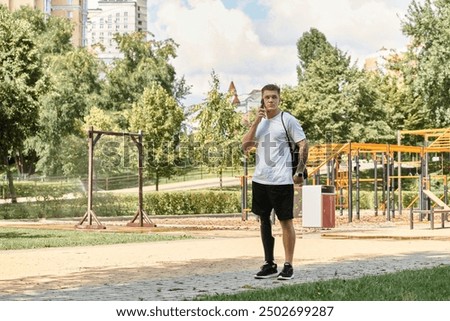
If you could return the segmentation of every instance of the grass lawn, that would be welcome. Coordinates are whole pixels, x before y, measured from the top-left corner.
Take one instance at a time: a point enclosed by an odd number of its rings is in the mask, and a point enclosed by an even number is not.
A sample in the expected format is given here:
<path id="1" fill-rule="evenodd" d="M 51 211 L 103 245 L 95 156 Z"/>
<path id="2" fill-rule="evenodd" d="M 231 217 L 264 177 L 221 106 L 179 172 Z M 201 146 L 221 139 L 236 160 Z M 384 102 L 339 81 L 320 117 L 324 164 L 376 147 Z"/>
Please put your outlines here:
<path id="1" fill-rule="evenodd" d="M 197 300 L 215 301 L 450 301 L 450 288 L 449 284 L 450 276 L 450 266 L 446 265 L 434 268 L 418 270 L 409 270 L 377 276 L 366 276 L 361 278 L 349 280 L 338 279 L 293 285 L 287 285 L 272 289 L 256 290 L 251 290 L 236 294 L 228 295 L 219 295 L 199 297 Z"/>
<path id="2" fill-rule="evenodd" d="M 130 243 L 164 241 L 192 238 L 188 236 L 176 236 L 152 234 L 134 233 L 123 233 L 86 230 L 71 231 L 61 230 L 45 230 L 37 229 L 15 228 L 0 227 L 0 250 L 33 249 L 41 248 L 79 246 L 117 244 Z"/>

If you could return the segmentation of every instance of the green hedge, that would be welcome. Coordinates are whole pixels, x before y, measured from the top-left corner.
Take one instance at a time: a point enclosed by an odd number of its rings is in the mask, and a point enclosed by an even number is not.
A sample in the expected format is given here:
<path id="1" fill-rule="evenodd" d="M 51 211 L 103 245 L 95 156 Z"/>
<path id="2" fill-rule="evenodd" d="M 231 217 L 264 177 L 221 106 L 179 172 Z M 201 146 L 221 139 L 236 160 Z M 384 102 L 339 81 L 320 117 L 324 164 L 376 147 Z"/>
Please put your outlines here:
<path id="1" fill-rule="evenodd" d="M 67 181 L 68 182 L 55 182 L 47 183 L 37 182 L 33 183 L 27 182 L 14 182 L 15 193 L 17 197 L 30 197 L 53 198 L 57 198 L 61 197 L 66 194 L 80 192 L 81 188 L 79 183 Z M 9 196 L 9 190 L 5 182 L 0 187 L 1 191 L 0 196 L 5 195 Z"/>
<path id="2" fill-rule="evenodd" d="M 241 192 L 230 192 L 208 191 L 206 192 L 181 192 L 151 193 L 145 195 L 145 208 L 148 214 L 155 215 L 172 215 L 195 214 L 237 213 L 241 211 Z"/>
<path id="3" fill-rule="evenodd" d="M 144 210 L 150 215 L 174 215 L 197 214 L 236 213 L 241 212 L 241 206 L 240 204 L 241 196 L 240 192 L 222 191 L 194 191 L 190 192 L 160 192 L 144 194 Z M 85 195 L 79 198 L 68 200 L 39 200 L 34 202 L 30 202 L 11 204 L 9 203 L 0 205 L 0 219 L 27 219 L 50 218 L 74 218 L 82 217 L 87 209 L 87 199 Z M 94 194 L 93 205 L 93 209 L 97 216 L 105 217 L 124 216 L 130 216 L 136 213 L 138 206 L 138 199 L 137 195 L 120 195 L 104 193 Z"/>

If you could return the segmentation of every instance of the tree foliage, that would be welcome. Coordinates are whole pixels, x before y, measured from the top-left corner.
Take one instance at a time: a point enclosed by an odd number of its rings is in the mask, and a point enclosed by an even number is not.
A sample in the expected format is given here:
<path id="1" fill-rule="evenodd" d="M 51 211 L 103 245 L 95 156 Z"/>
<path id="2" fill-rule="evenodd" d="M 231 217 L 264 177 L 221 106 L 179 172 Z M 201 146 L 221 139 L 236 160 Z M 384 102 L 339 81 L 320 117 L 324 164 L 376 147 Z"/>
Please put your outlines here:
<path id="1" fill-rule="evenodd" d="M 409 7 L 407 15 L 403 23 L 403 30 L 404 34 L 410 37 L 411 41 L 405 65 L 403 70 L 406 80 L 412 87 L 413 92 L 416 96 L 420 96 L 423 107 L 423 121 L 422 128 L 435 128 L 446 127 L 450 125 L 450 67 L 448 63 L 450 59 L 450 49 L 449 45 L 450 41 L 450 2 L 446 0 L 431 0 L 417 1 L 413 0 Z"/>
<path id="2" fill-rule="evenodd" d="M 47 92 L 40 96 L 40 115 L 39 119 L 40 129 L 30 144 L 38 153 L 40 157 L 37 169 L 48 175 L 63 174 L 76 174 L 61 171 L 64 148 L 66 144 L 66 137 L 73 135 L 80 137 L 86 135 L 80 131 L 84 117 L 88 114 L 93 102 L 93 98 L 100 93 L 99 64 L 95 57 L 85 49 L 74 48 L 63 55 L 52 55 L 46 57 L 46 67 L 44 71 L 48 81 Z"/>
<path id="3" fill-rule="evenodd" d="M 123 59 L 119 59 L 115 60 L 106 76 L 107 80 L 104 95 L 104 108 L 117 111 L 121 111 L 129 109 L 133 103 L 137 102 L 142 94 L 145 88 L 149 87 L 152 83 L 156 82 L 171 96 L 178 100 L 182 98 L 189 92 L 189 88 L 185 86 L 185 82 L 183 78 L 179 81 L 176 77 L 176 72 L 170 60 L 176 57 L 176 50 L 177 44 L 171 39 L 160 41 L 153 39 L 147 41 L 145 32 L 136 32 L 131 34 L 115 34 L 115 39 L 119 46 L 120 50 L 124 55 Z"/>
<path id="4" fill-rule="evenodd" d="M 144 89 L 144 92 L 138 101 L 134 103 L 130 113 L 128 115 L 128 119 L 130 126 L 129 130 L 135 132 L 139 130 L 143 130 L 145 141 L 145 156 L 147 175 L 156 180 L 156 188 L 158 189 L 160 177 L 170 177 L 175 174 L 177 154 L 176 149 L 178 145 L 181 123 L 183 120 L 183 112 L 174 97 L 168 94 L 166 90 L 158 83 L 154 82 L 148 87 Z"/>
<path id="5" fill-rule="evenodd" d="M 332 51 L 334 49 L 331 45 L 327 40 L 325 35 L 316 28 L 311 28 L 309 32 L 305 32 L 302 36 L 297 42 L 297 48 L 298 54 L 299 64 L 297 68 L 297 72 L 299 83 L 303 78 L 303 74 L 308 68 L 311 62 L 317 59 L 326 52 Z"/>
<path id="6" fill-rule="evenodd" d="M 196 106 L 197 115 L 196 119 L 199 125 L 198 131 L 195 136 L 202 148 L 200 150 L 201 163 L 206 165 L 209 169 L 217 173 L 221 176 L 225 167 L 235 165 L 240 163 L 240 137 L 242 130 L 241 118 L 236 112 L 235 107 L 232 103 L 230 94 L 220 93 L 220 81 L 218 75 L 213 71 L 211 74 L 211 87 L 207 95 L 206 102 Z"/>
<path id="7" fill-rule="evenodd" d="M 42 88 L 42 73 L 40 56 L 31 31 L 30 23 L 23 19 L 16 20 L 5 7 L 0 6 L 0 117 L 1 121 L 0 134 L 0 156 L 3 160 L 21 149 L 26 138 L 33 134 L 37 128 L 38 120 L 38 100 L 39 92 Z"/>
<path id="8" fill-rule="evenodd" d="M 313 142 L 321 143 L 330 142 L 363 141 L 381 141 L 393 137 L 393 134 L 385 120 L 385 114 L 379 100 L 379 94 L 376 85 L 365 72 L 359 70 L 356 66 L 351 64 L 350 56 L 328 43 L 325 36 L 315 28 L 308 33 L 304 33 L 301 39 L 297 42 L 298 46 L 301 70 L 298 86 L 289 88 L 283 95 L 283 106 L 294 114 L 300 121 L 309 139 Z"/>

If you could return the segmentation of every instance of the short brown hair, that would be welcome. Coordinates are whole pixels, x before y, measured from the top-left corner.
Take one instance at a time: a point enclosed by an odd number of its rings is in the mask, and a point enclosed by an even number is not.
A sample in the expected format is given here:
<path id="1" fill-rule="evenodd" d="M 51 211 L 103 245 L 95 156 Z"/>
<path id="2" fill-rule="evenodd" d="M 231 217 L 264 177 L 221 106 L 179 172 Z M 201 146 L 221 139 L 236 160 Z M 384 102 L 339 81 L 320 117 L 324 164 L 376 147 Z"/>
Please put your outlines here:
<path id="1" fill-rule="evenodd" d="M 274 84 L 269 84 L 265 85 L 261 90 L 262 95 L 264 91 L 277 91 L 279 96 L 281 91 L 280 88 L 280 87 Z"/>

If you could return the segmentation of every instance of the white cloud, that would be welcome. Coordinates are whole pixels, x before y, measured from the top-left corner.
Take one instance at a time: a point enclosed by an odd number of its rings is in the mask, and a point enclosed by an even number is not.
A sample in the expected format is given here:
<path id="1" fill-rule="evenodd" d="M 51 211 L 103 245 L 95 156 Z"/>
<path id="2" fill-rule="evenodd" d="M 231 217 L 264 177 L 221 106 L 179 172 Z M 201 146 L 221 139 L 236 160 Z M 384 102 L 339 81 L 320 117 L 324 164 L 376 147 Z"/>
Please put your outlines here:
<path id="1" fill-rule="evenodd" d="M 244 94 L 259 88 L 269 82 L 292 85 L 296 84 L 296 67 L 298 63 L 296 43 L 303 33 L 314 27 L 324 33 L 330 42 L 362 63 L 367 56 L 373 54 L 382 47 L 397 49 L 402 49 L 406 42 L 400 30 L 400 17 L 404 15 L 411 0 L 254 0 L 236 1 L 238 7 L 228 10 L 220 0 L 148 0 L 149 14 L 149 30 L 159 40 L 171 38 L 178 44 L 177 57 L 173 62 L 179 77 L 184 75 L 188 84 L 193 86 L 192 93 L 185 103 L 196 103 L 202 101 L 210 87 L 211 73 L 213 69 L 219 76 L 224 92 L 228 88 L 230 81 L 234 81 L 239 94 Z M 257 3 L 259 11 L 266 6 L 267 12 L 265 19 L 251 20 L 252 14 L 245 10 L 250 10 Z"/>
<path id="2" fill-rule="evenodd" d="M 294 44 L 303 33 L 312 27 L 316 28 L 325 34 L 329 42 L 336 45 L 341 49 L 348 52 L 353 58 L 364 59 L 364 57 L 375 52 L 383 47 L 396 48 L 404 46 L 406 41 L 400 30 L 400 17 L 404 17 L 409 1 L 403 0 L 393 2 L 386 0 L 332 0 L 287 0 L 276 2 L 269 0 L 262 0 L 269 7 L 270 17 L 267 28 L 272 32 L 267 45 L 284 44 Z"/>

